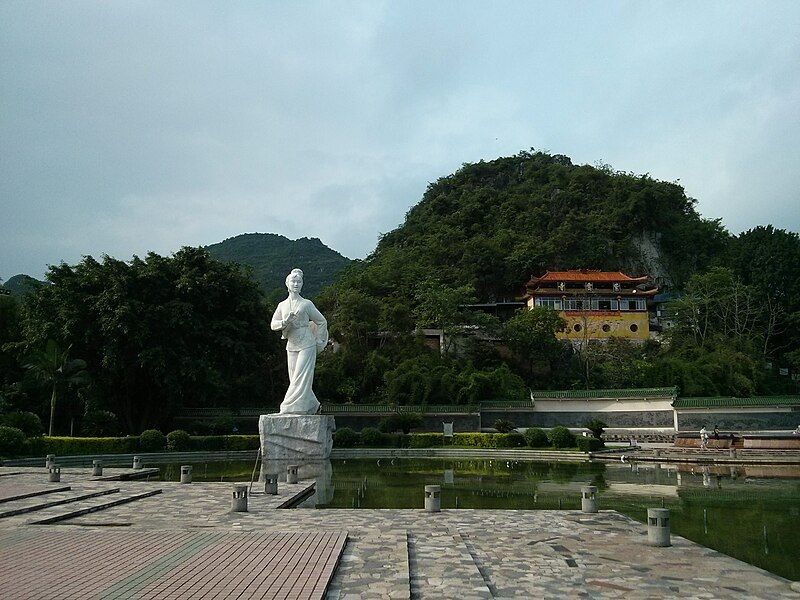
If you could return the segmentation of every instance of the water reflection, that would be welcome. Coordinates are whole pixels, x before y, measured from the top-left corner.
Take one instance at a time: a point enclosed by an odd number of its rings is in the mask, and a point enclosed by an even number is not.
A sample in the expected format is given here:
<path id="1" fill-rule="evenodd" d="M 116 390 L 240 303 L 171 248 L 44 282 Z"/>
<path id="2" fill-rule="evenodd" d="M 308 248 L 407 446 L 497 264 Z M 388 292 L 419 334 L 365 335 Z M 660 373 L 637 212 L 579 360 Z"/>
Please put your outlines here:
<path id="1" fill-rule="evenodd" d="M 598 503 L 601 509 L 614 509 L 643 521 L 647 507 L 663 506 L 670 508 L 673 532 L 789 578 L 800 578 L 800 499 L 800 467 L 793 465 L 764 466 L 758 465 L 716 466 L 669 463 L 553 463 L 481 460 L 402 459 L 374 461 L 350 460 L 333 461 L 333 498 L 323 508 L 422 508 L 424 484 L 441 484 L 443 508 L 540 509 L 580 509 L 580 487 L 588 484 L 598 487 Z"/>

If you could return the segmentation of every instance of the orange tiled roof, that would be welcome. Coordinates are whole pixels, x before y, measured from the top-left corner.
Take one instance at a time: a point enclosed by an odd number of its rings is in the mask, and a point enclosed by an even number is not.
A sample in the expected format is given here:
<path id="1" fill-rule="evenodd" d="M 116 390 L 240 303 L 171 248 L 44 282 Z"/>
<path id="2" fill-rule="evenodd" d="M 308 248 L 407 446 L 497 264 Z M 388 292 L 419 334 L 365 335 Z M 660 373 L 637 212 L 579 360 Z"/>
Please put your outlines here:
<path id="1" fill-rule="evenodd" d="M 542 282 L 624 282 L 639 283 L 648 281 L 648 276 L 638 277 L 631 277 L 619 271 L 612 272 L 608 272 L 596 270 L 569 270 L 567 271 L 548 271 L 542 276 L 538 278 L 533 278 L 535 281 Z"/>

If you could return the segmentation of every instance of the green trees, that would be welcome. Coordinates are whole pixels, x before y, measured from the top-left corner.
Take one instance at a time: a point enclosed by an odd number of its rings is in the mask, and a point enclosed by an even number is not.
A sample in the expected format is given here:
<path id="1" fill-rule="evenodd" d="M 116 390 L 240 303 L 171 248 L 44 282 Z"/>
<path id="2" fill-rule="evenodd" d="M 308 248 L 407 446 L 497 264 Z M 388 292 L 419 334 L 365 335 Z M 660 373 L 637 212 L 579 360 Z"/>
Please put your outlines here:
<path id="1" fill-rule="evenodd" d="M 48 435 L 53 436 L 56 402 L 59 393 L 69 387 L 88 384 L 89 378 L 86 368 L 86 362 L 81 359 L 69 359 L 71 346 L 63 350 L 53 339 L 48 339 L 44 349 L 35 351 L 29 358 L 25 368 L 30 369 L 34 376 L 50 388 L 51 392 Z"/>
<path id="2" fill-rule="evenodd" d="M 536 307 L 531 310 L 525 309 L 521 310 L 504 325 L 503 332 L 505 339 L 517 358 L 525 363 L 531 378 L 537 372 L 548 374 L 552 363 L 563 351 L 563 345 L 556 337 L 556 333 L 564 330 L 567 324 L 555 311 L 544 307 Z"/>
<path id="3" fill-rule="evenodd" d="M 262 294 L 240 267 L 216 262 L 202 249 L 184 248 L 170 258 L 153 254 L 127 262 L 105 257 L 101 263 L 90 257 L 74 266 L 64 264 L 51 268 L 48 277 L 52 285 L 42 287 L 27 299 L 24 330 L 26 343 L 33 346 L 51 338 L 71 346 L 73 354 L 84 359 L 94 384 L 87 395 L 92 401 L 88 410 L 109 410 L 116 414 L 125 430 L 133 434 L 167 421 L 183 407 L 236 406 L 241 402 L 265 404 L 276 403 L 278 391 L 286 384 L 278 340 L 269 329 L 270 307 L 265 305 Z"/>

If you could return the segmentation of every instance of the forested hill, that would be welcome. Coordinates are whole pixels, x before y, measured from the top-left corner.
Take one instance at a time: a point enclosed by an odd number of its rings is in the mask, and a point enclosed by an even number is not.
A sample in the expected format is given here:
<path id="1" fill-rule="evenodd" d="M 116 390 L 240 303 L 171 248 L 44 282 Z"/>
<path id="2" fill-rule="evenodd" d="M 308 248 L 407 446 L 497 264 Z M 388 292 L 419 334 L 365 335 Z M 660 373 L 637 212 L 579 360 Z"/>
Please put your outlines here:
<path id="1" fill-rule="evenodd" d="M 206 247 L 214 258 L 228 262 L 233 262 L 252 267 L 254 277 L 264 292 L 268 294 L 284 288 L 284 280 L 289 271 L 295 267 L 303 269 L 305 276 L 303 295 L 309 297 L 316 295 L 323 287 L 333 282 L 339 272 L 353 261 L 328 247 L 316 238 L 303 238 L 292 240 L 280 235 L 268 233 L 249 233 L 236 236 Z"/>
<path id="2" fill-rule="evenodd" d="M 382 237 L 374 253 L 342 279 L 343 287 L 355 286 L 379 298 L 404 296 L 408 299 L 418 280 L 433 277 L 450 286 L 472 285 L 477 298 L 484 301 L 518 294 L 529 277 L 547 270 L 577 268 L 623 270 L 634 275 L 649 274 L 658 277 L 661 286 L 681 287 L 693 273 L 708 267 L 725 249 L 730 236 L 718 222 L 701 219 L 694 203 L 677 184 L 585 165 L 573 165 L 569 157 L 538 152 L 523 152 L 518 155 L 464 166 L 457 172 L 430 184 L 421 201 L 409 211 L 404 224 Z"/>
<path id="3" fill-rule="evenodd" d="M 44 282 L 24 274 L 18 274 L 10 278 L 1 285 L 6 289 L 9 290 L 12 295 L 19 296 L 23 296 L 44 284 Z"/>

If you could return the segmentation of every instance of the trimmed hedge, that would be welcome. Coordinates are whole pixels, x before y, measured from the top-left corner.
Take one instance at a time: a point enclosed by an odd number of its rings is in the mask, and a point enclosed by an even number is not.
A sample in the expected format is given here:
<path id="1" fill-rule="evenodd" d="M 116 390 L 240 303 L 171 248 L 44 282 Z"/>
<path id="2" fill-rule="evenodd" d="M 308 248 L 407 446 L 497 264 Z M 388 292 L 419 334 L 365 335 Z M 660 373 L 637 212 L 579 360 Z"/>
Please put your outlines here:
<path id="1" fill-rule="evenodd" d="M 491 449 L 520 448 L 530 444 L 526 436 L 517 432 L 507 433 L 454 433 L 452 440 L 447 439 L 440 433 L 382 434 L 374 428 L 366 428 L 358 433 L 349 428 L 342 428 L 334 432 L 334 447 L 341 448 L 363 447 L 368 448 L 388 447 L 401 448 L 427 448 L 450 447 L 484 448 Z M 537 447 L 550 446 L 545 434 L 539 430 L 544 438 L 542 445 Z M 570 447 L 575 445 L 571 442 Z"/>
<path id="2" fill-rule="evenodd" d="M 51 453 L 60 456 L 108 454 L 129 454 L 148 451 L 140 446 L 140 440 L 139 436 L 117 437 L 48 437 L 29 438 L 25 441 L 23 454 L 29 456 L 44 456 Z M 259 448 L 260 440 L 259 435 L 231 435 L 227 436 L 191 436 L 188 451 L 230 451 L 255 450 Z"/>
<path id="3" fill-rule="evenodd" d="M 163 452 L 166 448 L 167 438 L 160 430 L 153 429 L 143 431 L 139 437 L 140 443 L 140 447 L 143 452 Z"/>
<path id="4" fill-rule="evenodd" d="M 532 427 L 526 430 L 524 435 L 527 444 L 532 448 L 543 448 L 549 446 L 550 442 L 545 431 L 540 428 Z"/>
<path id="5" fill-rule="evenodd" d="M 139 451 L 139 436 L 117 437 L 53 437 L 38 437 L 27 440 L 25 454 L 33 456 L 43 456 L 47 454 L 54 454 L 58 456 L 103 454 L 119 454 L 134 453 Z"/>
<path id="6" fill-rule="evenodd" d="M 16 455 L 22 452 L 24 448 L 26 437 L 23 431 L 16 427 L 12 427 L 4 425 L 0 427 L 0 454 L 8 456 L 11 455 Z"/>
<path id="7" fill-rule="evenodd" d="M 593 437 L 588 437 L 580 436 L 576 438 L 575 444 L 580 451 L 587 452 L 593 452 L 604 448 L 604 442 L 600 439 Z"/>
<path id="8" fill-rule="evenodd" d="M 548 430 L 548 438 L 555 448 L 566 448 L 575 446 L 575 436 L 570 432 L 568 428 L 562 426 L 558 426 Z"/>
<path id="9" fill-rule="evenodd" d="M 192 449 L 192 442 L 190 434 L 183 430 L 175 430 L 167 434 L 167 449 L 170 451 L 187 451 Z"/>

